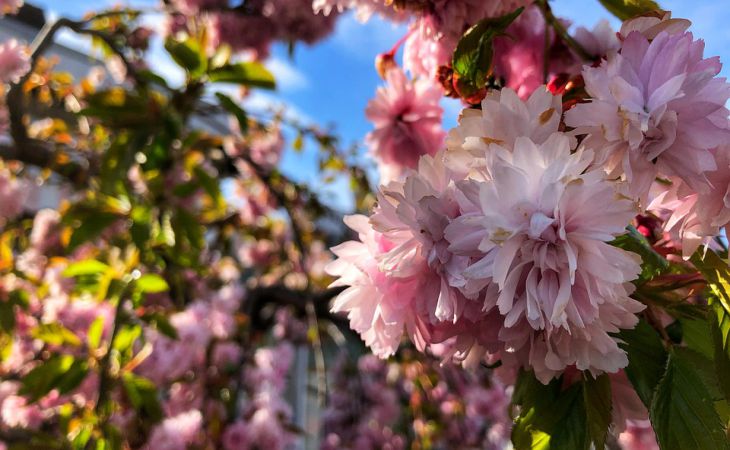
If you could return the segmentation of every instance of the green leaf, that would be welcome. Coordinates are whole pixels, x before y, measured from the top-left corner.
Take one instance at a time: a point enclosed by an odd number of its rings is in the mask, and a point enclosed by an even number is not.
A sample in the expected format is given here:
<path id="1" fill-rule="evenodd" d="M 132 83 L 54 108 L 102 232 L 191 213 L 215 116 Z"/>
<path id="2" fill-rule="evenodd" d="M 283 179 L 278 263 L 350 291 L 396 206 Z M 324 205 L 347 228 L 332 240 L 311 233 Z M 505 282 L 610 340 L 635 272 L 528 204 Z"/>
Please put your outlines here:
<path id="1" fill-rule="evenodd" d="M 160 421 L 163 416 L 163 412 L 159 402 L 156 386 L 152 381 L 128 372 L 123 374 L 122 380 L 126 395 L 130 402 L 136 410 L 141 411 L 146 417 L 154 422 Z"/>
<path id="2" fill-rule="evenodd" d="M 520 414 L 515 420 L 511 438 L 515 449 L 546 450 L 550 449 L 557 450 L 568 449 L 587 450 L 592 442 L 599 442 L 605 438 L 610 418 L 610 383 L 602 378 L 588 382 L 581 381 L 561 392 L 562 380 L 553 380 L 546 386 L 536 379 L 532 372 L 520 371 L 513 396 L 513 403 L 520 406 Z M 589 411 L 586 406 L 587 401 L 593 402 Z"/>
<path id="3" fill-rule="evenodd" d="M 586 410 L 582 393 L 581 383 L 577 383 L 561 394 L 557 402 L 553 411 L 543 411 L 546 413 L 560 414 L 560 420 L 550 437 L 550 448 L 554 450 L 562 449 L 581 450 L 589 450 L 590 444 L 590 438 L 588 432 L 588 427 Z"/>
<path id="4" fill-rule="evenodd" d="M 452 65 L 459 92 L 462 97 L 469 97 L 486 86 L 487 78 L 492 71 L 493 43 L 494 38 L 503 34 L 508 26 L 521 14 L 524 8 L 520 8 L 515 11 L 501 17 L 484 19 L 477 23 L 466 31 L 459 41 L 453 54 Z"/>
<path id="5" fill-rule="evenodd" d="M 713 341 L 712 339 L 711 324 L 707 319 L 703 320 L 688 320 L 682 319 L 680 322 L 682 326 L 682 340 L 687 347 L 699 353 L 706 358 L 712 360 L 714 355 Z"/>
<path id="6" fill-rule="evenodd" d="M 219 44 L 216 49 L 215 52 L 211 58 L 209 64 L 211 68 L 217 68 L 221 67 L 225 65 L 229 62 L 233 52 L 231 47 L 227 44 Z"/>
<path id="7" fill-rule="evenodd" d="M 138 325 L 128 325 L 120 327 L 112 343 L 112 348 L 121 353 L 132 347 L 132 346 L 142 333 L 142 328 Z"/>
<path id="8" fill-rule="evenodd" d="M 115 426 L 110 423 L 103 424 L 103 434 L 104 438 L 96 440 L 96 450 L 122 450 L 129 447 L 124 444 L 127 440 L 120 430 Z"/>
<path id="9" fill-rule="evenodd" d="M 195 260 L 198 253 L 202 248 L 204 244 L 204 227 L 201 226 L 198 217 L 186 211 L 182 208 L 178 208 L 175 215 L 171 219 L 171 225 L 175 238 L 174 242 L 176 254 L 179 262 L 183 263 L 192 264 Z"/>
<path id="10" fill-rule="evenodd" d="M 192 74 L 199 74 L 203 73 L 205 69 L 206 61 L 204 54 L 200 47 L 200 43 L 193 38 L 189 38 L 184 41 L 178 41 L 171 37 L 167 37 L 164 46 L 175 62 L 181 67 Z"/>
<path id="11" fill-rule="evenodd" d="M 16 307 L 26 310 L 29 305 L 29 296 L 27 292 L 22 290 L 17 289 L 9 292 L 6 300 L 4 301 L 0 300 L 0 329 L 6 333 L 12 334 L 15 329 L 16 323 Z"/>
<path id="12" fill-rule="evenodd" d="M 103 273 L 110 269 L 108 265 L 97 260 L 88 259 L 70 264 L 63 272 L 62 275 L 69 278 L 73 277 L 89 275 L 94 275 Z"/>
<path id="13" fill-rule="evenodd" d="M 274 89 L 276 86 L 274 75 L 262 64 L 257 62 L 242 62 L 234 64 L 230 64 L 210 70 L 208 74 L 211 82 L 232 83 L 268 89 Z"/>
<path id="14" fill-rule="evenodd" d="M 8 302 L 19 307 L 23 309 L 28 309 L 30 299 L 27 291 L 21 289 L 11 290 L 8 296 Z"/>
<path id="15" fill-rule="evenodd" d="M 658 386 L 650 410 L 650 418 L 660 446 L 664 450 L 710 449 L 717 450 L 730 450 L 730 444 L 725 433 L 725 427 L 714 407 L 714 401 L 704 380 L 697 371 L 695 353 L 690 349 L 674 347 L 670 352 L 665 373 Z"/>
<path id="16" fill-rule="evenodd" d="M 140 278 L 136 280 L 135 285 L 136 289 L 143 293 L 158 293 L 168 291 L 169 287 L 167 283 L 160 275 L 154 274 L 143 274 Z"/>
<path id="17" fill-rule="evenodd" d="M 221 106 L 223 108 L 237 119 L 239 126 L 241 134 L 245 134 L 248 130 L 248 118 L 245 111 L 233 100 L 229 97 L 222 93 L 218 92 L 215 94 L 218 99 Z"/>
<path id="18" fill-rule="evenodd" d="M 165 99 L 159 95 L 150 94 L 142 95 L 116 86 L 107 90 L 99 91 L 89 95 L 85 99 L 88 106 L 80 111 L 80 115 L 95 117 L 103 121 L 105 126 L 116 128 L 129 128 L 140 129 L 159 125 L 161 107 Z"/>
<path id="19" fill-rule="evenodd" d="M 713 345 L 713 352 L 715 368 L 720 388 L 726 399 L 730 399 L 730 313 L 721 305 L 719 301 L 714 301 L 711 305 L 711 312 L 710 316 Z"/>
<path id="20" fill-rule="evenodd" d="M 91 324 L 87 332 L 87 344 L 90 349 L 95 349 L 99 347 L 104 329 L 105 318 L 102 316 L 98 316 Z"/>
<path id="21" fill-rule="evenodd" d="M 15 329 L 16 324 L 16 320 L 15 305 L 9 301 L 4 301 L 0 300 L 0 328 L 6 333 L 11 334 Z"/>
<path id="22" fill-rule="evenodd" d="M 62 355 L 56 354 L 36 367 L 23 377 L 21 381 L 22 385 L 19 391 L 20 395 L 27 395 L 31 401 L 36 401 L 54 389 L 58 389 L 61 394 L 65 394 L 76 388 L 83 380 L 88 372 L 88 367 L 85 361 L 77 360 L 72 355 Z"/>
<path id="23" fill-rule="evenodd" d="M 16 441 L 6 441 L 7 449 L 10 450 L 69 450 L 68 441 L 65 439 L 59 439 L 58 434 L 52 434 L 38 430 L 34 430 L 33 432 L 23 436 L 23 438 Z"/>
<path id="24" fill-rule="evenodd" d="M 512 403 L 520 406 L 520 416 L 516 419 L 512 432 L 512 441 L 516 449 L 531 449 L 536 448 L 536 442 L 540 442 L 545 448 L 549 448 L 549 444 L 541 434 L 547 434 L 544 430 L 550 431 L 555 424 L 550 415 L 544 415 L 543 412 L 549 410 L 560 395 L 560 380 L 553 380 L 547 385 L 542 384 L 535 376 L 533 372 L 521 370 L 516 381 L 512 399 Z M 549 440 L 549 433 L 546 439 Z"/>
<path id="25" fill-rule="evenodd" d="M 137 71 L 137 76 L 142 80 L 159 85 L 166 88 L 169 88 L 167 81 L 161 76 L 148 69 L 144 69 Z"/>
<path id="26" fill-rule="evenodd" d="M 638 282 L 641 283 L 648 281 L 668 271 L 670 267 L 669 261 L 654 250 L 644 236 L 633 226 L 629 226 L 626 233 L 616 238 L 610 245 L 638 254 L 642 260 L 642 270 Z"/>
<path id="27" fill-rule="evenodd" d="M 104 230 L 115 222 L 120 217 L 113 213 L 99 211 L 85 218 L 73 231 L 68 246 L 68 250 L 70 251 L 82 244 L 98 237 Z"/>
<path id="28" fill-rule="evenodd" d="M 648 407 L 651 405 L 655 389 L 661 379 L 666 365 L 667 353 L 659 336 L 653 328 L 641 319 L 633 330 L 624 329 L 618 336 L 623 342 L 620 346 L 627 352 L 629 363 L 625 370 L 626 374 L 643 403 Z"/>
<path id="29" fill-rule="evenodd" d="M 622 20 L 627 20 L 642 14 L 649 12 L 661 10 L 660 6 L 652 0 L 599 0 L 600 2 L 606 9 L 617 17 Z"/>
<path id="30" fill-rule="evenodd" d="M 705 278 L 711 291 L 720 301 L 726 310 L 730 312 L 730 269 L 725 261 L 713 251 L 708 249 L 703 255 L 699 250 L 691 257 L 691 261 Z"/>
<path id="31" fill-rule="evenodd" d="M 52 345 L 56 345 L 60 346 L 65 344 L 73 346 L 77 346 L 81 345 L 81 340 L 70 330 L 59 323 L 49 323 L 47 324 L 41 324 L 31 330 L 31 336 L 42 341 Z"/>
<path id="32" fill-rule="evenodd" d="M 200 183 L 204 191 L 208 194 L 215 204 L 218 209 L 225 209 L 225 201 L 223 198 L 218 179 L 213 177 L 201 166 L 196 166 L 193 170 L 196 178 Z"/>
<path id="33" fill-rule="evenodd" d="M 604 374 L 595 379 L 589 375 L 586 376 L 583 383 L 583 401 L 585 409 L 589 435 L 589 439 L 594 445 L 596 449 L 604 449 L 606 443 L 608 428 L 612 419 L 612 403 L 610 378 Z"/>

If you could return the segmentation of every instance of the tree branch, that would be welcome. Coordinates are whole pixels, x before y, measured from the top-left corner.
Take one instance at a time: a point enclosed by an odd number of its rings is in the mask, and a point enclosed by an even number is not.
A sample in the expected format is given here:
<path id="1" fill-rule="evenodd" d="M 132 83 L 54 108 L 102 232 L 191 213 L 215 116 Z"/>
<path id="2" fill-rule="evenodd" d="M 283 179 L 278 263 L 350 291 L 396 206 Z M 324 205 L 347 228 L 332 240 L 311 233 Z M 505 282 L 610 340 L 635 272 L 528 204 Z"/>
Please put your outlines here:
<path id="1" fill-rule="evenodd" d="M 115 15 L 136 13 L 130 10 L 122 10 L 102 13 L 80 21 L 63 18 L 46 24 L 30 45 L 30 69 L 20 78 L 18 82 L 11 85 L 6 98 L 10 124 L 10 133 L 15 145 L 11 146 L 0 144 L 0 157 L 7 160 L 13 160 L 44 168 L 48 168 L 76 184 L 82 184 L 87 180 L 95 164 L 84 158 L 62 166 L 56 165 L 57 150 L 54 145 L 43 141 L 31 138 L 28 134 L 25 122 L 27 107 L 23 86 L 29 79 L 35 69 L 40 58 L 54 42 L 55 35 L 63 28 L 67 28 L 77 33 L 97 37 L 106 43 L 114 53 L 118 55 L 126 67 L 129 74 L 139 83 L 143 81 L 138 76 L 136 69 L 110 35 L 101 31 L 83 28 L 95 19 Z"/>

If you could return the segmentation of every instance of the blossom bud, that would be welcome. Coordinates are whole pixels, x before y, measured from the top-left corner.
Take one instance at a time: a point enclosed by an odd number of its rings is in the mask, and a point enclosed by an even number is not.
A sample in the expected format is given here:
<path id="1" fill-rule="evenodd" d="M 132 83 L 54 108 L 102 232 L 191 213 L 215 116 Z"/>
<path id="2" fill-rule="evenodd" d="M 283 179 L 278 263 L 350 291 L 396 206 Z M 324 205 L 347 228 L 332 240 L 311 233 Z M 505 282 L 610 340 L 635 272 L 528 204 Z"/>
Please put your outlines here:
<path id="1" fill-rule="evenodd" d="M 375 63 L 375 67 L 378 73 L 382 79 L 385 79 L 388 71 L 398 66 L 395 61 L 394 53 L 392 51 L 390 52 L 382 53 L 376 56 Z"/>

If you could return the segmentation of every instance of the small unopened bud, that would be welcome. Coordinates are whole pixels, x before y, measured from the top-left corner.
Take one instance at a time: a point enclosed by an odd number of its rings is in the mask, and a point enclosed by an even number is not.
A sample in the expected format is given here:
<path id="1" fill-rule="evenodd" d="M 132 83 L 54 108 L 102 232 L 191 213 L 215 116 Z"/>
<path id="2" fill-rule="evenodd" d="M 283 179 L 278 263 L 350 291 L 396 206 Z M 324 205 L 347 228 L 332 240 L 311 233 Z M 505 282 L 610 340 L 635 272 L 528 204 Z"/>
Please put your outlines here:
<path id="1" fill-rule="evenodd" d="M 132 49 L 145 51 L 148 50 L 149 46 L 150 39 L 155 32 L 151 29 L 143 26 L 135 29 L 128 37 L 128 44 Z"/>
<path id="2" fill-rule="evenodd" d="M 377 55 L 375 62 L 375 67 L 378 73 L 382 79 L 385 79 L 388 71 L 396 67 L 395 56 L 393 52 L 388 52 Z"/>
<path id="3" fill-rule="evenodd" d="M 445 96 L 455 98 L 459 98 L 459 96 L 454 89 L 453 80 L 453 69 L 447 65 L 442 65 L 444 66 L 439 66 L 437 70 L 436 79 L 442 88 Z"/>

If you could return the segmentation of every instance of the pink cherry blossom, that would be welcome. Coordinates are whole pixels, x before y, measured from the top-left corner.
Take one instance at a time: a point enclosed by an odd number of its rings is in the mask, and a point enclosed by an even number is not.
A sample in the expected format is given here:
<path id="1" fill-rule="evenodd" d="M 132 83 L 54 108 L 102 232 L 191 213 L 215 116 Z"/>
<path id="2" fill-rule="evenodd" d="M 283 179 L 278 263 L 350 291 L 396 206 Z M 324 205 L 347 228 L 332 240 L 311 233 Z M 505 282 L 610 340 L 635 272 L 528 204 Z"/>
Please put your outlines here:
<path id="1" fill-rule="evenodd" d="M 246 11 L 232 9 L 206 14 L 203 19 L 209 32 L 209 45 L 211 53 L 222 44 L 228 44 L 236 52 L 250 51 L 255 58 L 262 59 L 268 57 L 271 44 L 275 41 L 293 42 L 301 41 L 311 45 L 333 32 L 337 14 L 331 14 L 327 16 L 315 14 L 310 7 L 310 0 L 256 0 L 247 3 Z"/>
<path id="2" fill-rule="evenodd" d="M 380 269 L 380 262 L 386 253 L 400 244 L 402 240 L 394 241 L 374 230 L 364 215 L 345 216 L 345 223 L 358 234 L 359 241 L 348 241 L 333 248 L 333 253 L 339 258 L 326 266 L 327 273 L 339 278 L 330 286 L 349 286 L 338 296 L 333 305 L 333 312 L 346 312 L 352 329 L 357 332 L 376 355 L 384 358 L 394 354 L 398 347 L 405 330 L 421 348 L 425 347 L 420 319 L 415 313 L 414 306 L 421 283 L 418 276 L 404 277 L 391 277 Z"/>
<path id="3" fill-rule="evenodd" d="M 445 36 L 458 39 L 470 26 L 485 18 L 496 17 L 509 13 L 521 7 L 528 5 L 532 2 L 525 0 L 489 0 L 485 1 L 477 0 L 433 0 L 429 8 L 425 8 L 423 16 L 427 21 L 430 33 L 436 36 Z"/>
<path id="4" fill-rule="evenodd" d="M 367 104 L 366 115 L 376 128 L 367 135 L 365 139 L 371 153 L 378 161 L 381 171 L 381 182 L 385 183 L 402 175 L 407 168 L 415 168 L 421 155 L 434 155 L 443 144 L 444 132 L 441 126 L 442 109 L 439 105 L 441 90 L 429 81 L 420 79 L 415 81 L 409 80 L 401 69 L 395 68 L 386 72 L 386 86 L 378 88 L 375 98 Z"/>
<path id="5" fill-rule="evenodd" d="M 516 91 L 520 97 L 524 99 L 528 97 L 545 82 L 545 48 L 546 42 L 545 19 L 537 6 L 532 6 L 525 9 L 522 13 L 507 29 L 504 36 L 497 36 L 494 41 L 494 74 L 504 79 L 506 86 Z M 549 30 L 547 37 L 549 45 L 548 64 L 548 79 L 562 73 L 570 73 L 578 70 L 575 57 L 566 47 L 561 45 L 556 39 L 554 31 Z"/>
<path id="6" fill-rule="evenodd" d="M 574 34 L 575 40 L 589 53 L 598 57 L 605 56 L 612 51 L 618 50 L 621 45 L 616 33 L 607 20 L 600 20 L 591 31 L 583 27 L 578 27 Z"/>
<path id="7" fill-rule="evenodd" d="M 394 182 L 383 188 L 378 197 L 379 203 L 370 221 L 376 231 L 398 242 L 398 246 L 388 251 L 380 260 L 380 266 L 390 277 L 407 279 L 418 275 L 422 279 L 415 296 L 422 299 L 420 307 L 425 307 L 429 313 L 428 322 L 455 321 L 461 316 L 467 300 L 454 286 L 465 282 L 460 275 L 468 264 L 468 258 L 454 256 L 447 249 L 449 244 L 444 237 L 444 231 L 451 220 L 459 214 L 459 205 L 456 198 L 457 192 L 452 173 L 444 164 L 440 153 L 436 157 L 424 156 L 419 162 L 418 171 L 407 176 L 404 182 Z"/>
<path id="8" fill-rule="evenodd" d="M 310 7 L 312 0 L 270 0 L 265 10 L 266 15 L 275 23 L 278 29 L 278 39 L 287 42 L 301 41 L 307 44 L 313 44 L 328 35 L 334 30 L 337 14 L 321 15 L 315 14 Z"/>
<path id="9" fill-rule="evenodd" d="M 366 22 L 375 14 L 393 21 L 401 21 L 405 20 L 407 16 L 405 13 L 397 11 L 385 2 L 381 0 L 313 0 L 312 7 L 315 13 L 320 13 L 325 15 L 329 15 L 334 12 L 343 12 L 347 10 L 354 10 L 357 19 L 361 22 Z"/>
<path id="10" fill-rule="evenodd" d="M 205 16 L 206 26 L 209 31 L 209 44 L 211 51 L 224 44 L 228 44 L 236 52 L 250 51 L 256 58 L 263 59 L 268 57 L 271 44 L 276 38 L 276 28 L 268 18 L 257 15 L 245 15 L 234 12 L 223 12 Z"/>
<path id="11" fill-rule="evenodd" d="M 730 145 L 723 145 L 712 151 L 718 169 L 704 173 L 710 185 L 709 191 L 698 193 L 686 186 L 680 179 L 676 178 L 669 187 L 664 187 L 663 192 L 655 198 L 649 206 L 658 216 L 668 216 L 665 225 L 665 230 L 672 234 L 676 234 L 681 240 L 682 255 L 688 259 L 700 245 L 709 243 L 711 239 L 720 234 L 720 230 L 730 225 Z"/>
<path id="12" fill-rule="evenodd" d="M 415 77 L 422 77 L 428 79 L 434 79 L 439 66 L 450 64 L 453 52 L 459 39 L 468 28 L 484 18 L 500 16 L 513 11 L 522 6 L 527 6 L 531 2 L 523 0 L 502 1 L 498 0 L 483 1 L 475 0 L 434 0 L 428 6 L 417 10 L 417 18 L 411 25 L 404 49 L 404 67 Z"/>
<path id="13" fill-rule="evenodd" d="M 30 60 L 27 48 L 15 39 L 11 39 L 0 45 L 0 83 L 17 83 L 23 75 L 30 70 Z"/>
<path id="14" fill-rule="evenodd" d="M 248 371 L 246 375 L 247 382 L 258 390 L 263 388 L 272 389 L 277 392 L 283 391 L 286 381 L 286 377 L 288 373 L 294 357 L 294 349 L 292 345 L 287 342 L 283 342 L 275 347 L 266 347 L 258 349 L 254 355 L 255 367 Z"/>
<path id="15" fill-rule="evenodd" d="M 495 144 L 490 145 L 486 168 L 490 181 L 464 183 L 464 190 L 471 193 L 464 197 L 466 213 L 454 220 L 445 231 L 453 252 L 474 257 L 474 261 L 464 272 L 464 277 L 493 285 L 498 289 L 487 289 L 484 301 L 484 310 L 498 309 L 504 321 L 498 337 L 524 366 L 532 368 L 544 383 L 570 365 L 595 373 L 614 372 L 627 365 L 627 357 L 610 333 L 635 326 L 638 320 L 634 314 L 644 307 L 628 296 L 632 290 L 631 280 L 640 272 L 637 256 L 606 244 L 621 233 L 636 213 L 635 204 L 621 194 L 620 186 L 603 179 L 601 171 L 583 172 L 592 162 L 592 152 L 580 150 L 571 155 L 570 138 L 557 132 L 539 146 L 526 137 L 517 138 L 512 152 Z"/>
<path id="16" fill-rule="evenodd" d="M 633 421 L 629 422 L 627 429 L 619 435 L 618 441 L 621 446 L 622 450 L 659 450 L 655 435 L 650 423 L 647 419 L 642 421 Z"/>
<path id="17" fill-rule="evenodd" d="M 624 370 L 621 370 L 616 373 L 610 374 L 609 378 L 611 383 L 612 407 L 612 422 L 614 430 L 620 433 L 637 421 L 643 421 L 648 419 L 648 411 L 631 384 Z"/>
<path id="18" fill-rule="evenodd" d="M 253 162 L 266 169 L 270 169 L 277 165 L 281 158 L 284 147 L 284 139 L 278 124 L 266 129 L 261 129 L 257 128 L 250 130 L 241 140 L 232 136 L 226 140 L 224 148 L 226 152 L 232 157 L 238 157 L 245 155 L 250 158 Z M 234 129 L 236 133 L 240 133 L 238 126 L 236 122 Z"/>
<path id="19" fill-rule="evenodd" d="M 633 31 L 637 31 L 650 40 L 656 38 L 658 34 L 664 31 L 670 34 L 682 34 L 690 27 L 691 23 L 688 19 L 678 19 L 672 18 L 670 11 L 660 11 L 642 15 L 625 21 L 622 25 L 619 34 L 623 40 Z"/>
<path id="20" fill-rule="evenodd" d="M 21 428 L 38 429 L 41 425 L 46 415 L 37 404 L 30 404 L 26 398 L 17 394 L 20 387 L 20 383 L 12 381 L 4 381 L 0 383 L 0 420 L 5 427 L 16 428 Z"/>
<path id="21" fill-rule="evenodd" d="M 517 138 L 521 136 L 528 137 L 536 144 L 544 143 L 553 133 L 558 131 L 562 110 L 561 100 L 559 96 L 554 96 L 544 88 L 536 89 L 525 101 L 521 100 L 515 91 L 509 88 L 490 92 L 481 103 L 481 110 L 473 109 L 464 109 L 459 118 L 459 125 L 450 131 L 446 140 L 447 151 L 444 157 L 448 166 L 454 170 L 471 171 L 472 178 L 484 166 L 486 154 L 490 144 L 495 143 L 507 149 L 512 149 Z"/>
<path id="22" fill-rule="evenodd" d="M 450 64 L 452 55 L 456 45 L 456 41 L 452 38 L 448 38 L 444 36 L 437 38 L 430 33 L 428 28 L 423 20 L 416 20 L 410 25 L 409 32 L 404 44 L 403 53 L 403 66 L 414 78 L 418 77 L 432 80 L 436 77 L 438 68 L 442 66 Z"/>
<path id="23" fill-rule="evenodd" d="M 252 160 L 265 168 L 271 168 L 277 165 L 281 158 L 284 145 L 283 137 L 279 128 L 277 128 L 270 131 L 264 136 L 253 141 L 250 148 Z"/>
<path id="24" fill-rule="evenodd" d="M 60 244 L 57 227 L 59 226 L 61 217 L 57 210 L 50 209 L 42 209 L 36 213 L 33 222 L 33 226 L 30 237 L 30 245 L 40 252 L 45 252 L 54 247 Z"/>
<path id="25" fill-rule="evenodd" d="M 149 439 L 145 447 L 146 450 L 185 450 L 196 441 L 201 430 L 203 419 L 201 412 L 196 410 L 192 410 L 163 420 L 160 424 L 155 426 Z"/>
<path id="26" fill-rule="evenodd" d="M 245 421 L 239 420 L 225 428 L 222 438 L 222 442 L 224 450 L 239 450 L 248 448 L 249 433 L 249 426 Z"/>
<path id="27" fill-rule="evenodd" d="M 223 342 L 215 345 L 211 358 L 211 364 L 222 369 L 230 366 L 237 366 L 240 362 L 243 352 L 239 345 L 233 342 Z"/>
<path id="28" fill-rule="evenodd" d="M 176 330 L 178 339 L 168 337 L 153 329 L 145 330 L 146 338 L 153 344 L 153 353 L 139 366 L 138 370 L 141 374 L 157 383 L 161 383 L 178 378 L 188 371 L 202 366 L 205 362 L 207 347 L 212 337 L 212 333 L 208 325 L 207 315 L 208 309 L 199 305 L 171 315 L 170 322 Z"/>
<path id="29" fill-rule="evenodd" d="M 195 15 L 204 10 L 225 8 L 229 5 L 229 0 L 171 0 L 171 3 L 174 8 L 186 15 Z"/>
<path id="30" fill-rule="evenodd" d="M 57 321 L 83 339 L 86 339 L 89 328 L 96 320 L 102 320 L 102 330 L 108 335 L 111 331 L 111 327 L 113 322 L 114 310 L 113 306 L 107 302 L 98 302 L 91 299 L 79 298 L 71 301 L 67 301 L 63 303 L 58 303 L 55 307 L 60 307 L 55 313 L 55 318 L 49 308 L 45 312 L 44 319 L 51 321 Z"/>
<path id="31" fill-rule="evenodd" d="M 202 410 L 205 392 L 205 385 L 199 381 L 194 381 L 190 382 L 174 382 L 169 387 L 169 397 L 163 402 L 163 410 L 168 417 L 173 417 L 187 412 L 191 410 Z"/>
<path id="32" fill-rule="evenodd" d="M 721 65 L 718 58 L 703 59 L 704 42 L 694 40 L 691 33 L 671 34 L 663 30 L 651 41 L 636 30 L 627 35 L 619 53 L 611 53 L 599 67 L 586 67 L 583 71 L 586 87 L 591 99 L 590 103 L 580 104 L 566 113 L 566 124 L 576 128 L 577 134 L 588 134 L 585 144 L 596 151 L 596 165 L 604 167 L 611 176 L 624 176 L 630 182 L 630 194 L 645 204 L 651 184 L 656 177 L 678 176 L 691 188 L 697 191 L 705 191 L 710 187 L 704 172 L 717 168 L 710 149 L 730 140 L 730 124 L 725 103 L 730 97 L 730 85 L 722 78 L 717 78 Z"/>
<path id="33" fill-rule="evenodd" d="M 25 180 L 14 177 L 6 168 L 0 166 L 0 224 L 19 215 L 23 211 L 25 203 L 29 196 L 29 184 Z"/>

